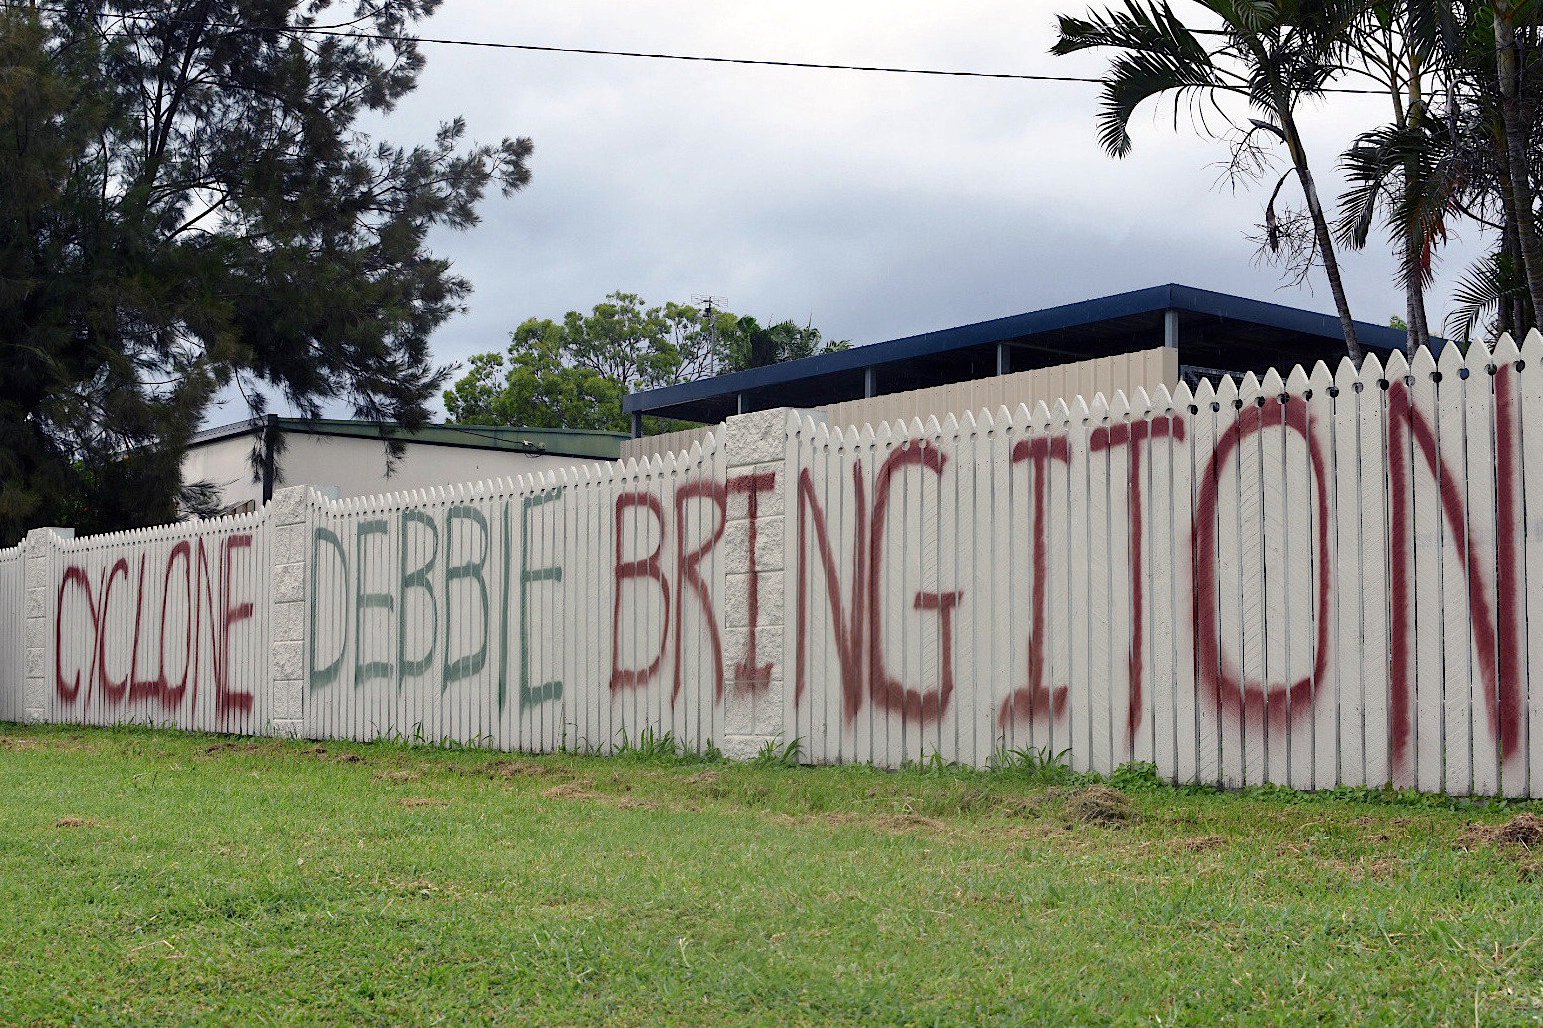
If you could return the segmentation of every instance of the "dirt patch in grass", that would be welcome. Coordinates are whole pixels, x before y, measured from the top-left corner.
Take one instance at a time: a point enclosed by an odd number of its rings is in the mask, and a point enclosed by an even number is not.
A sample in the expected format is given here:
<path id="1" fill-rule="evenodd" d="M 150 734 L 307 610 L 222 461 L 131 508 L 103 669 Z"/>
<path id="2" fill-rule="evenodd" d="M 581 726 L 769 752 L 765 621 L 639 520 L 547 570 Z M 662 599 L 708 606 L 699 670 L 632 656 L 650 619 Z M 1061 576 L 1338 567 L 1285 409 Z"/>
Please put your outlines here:
<path id="1" fill-rule="evenodd" d="M 656 811 L 661 809 L 661 804 L 652 801 L 639 799 L 632 797 L 622 797 L 613 804 L 617 809 L 628 810 Z"/>
<path id="2" fill-rule="evenodd" d="M 424 797 L 405 797 L 398 800 L 401 806 L 410 808 L 447 806 L 449 801 L 440 798 Z"/>
<path id="3" fill-rule="evenodd" d="M 1473 823 L 1459 836 L 1457 843 L 1460 848 L 1470 850 L 1486 847 L 1518 846 L 1529 849 L 1543 843 L 1543 819 L 1534 814 L 1523 812 L 1503 824 Z"/>
<path id="4" fill-rule="evenodd" d="M 254 742 L 244 742 L 228 741 L 209 745 L 202 750 L 203 754 L 212 754 L 232 752 L 250 752 L 265 748 L 262 743 Z"/>
<path id="5" fill-rule="evenodd" d="M 718 783 L 720 776 L 719 772 L 712 770 L 704 770 L 688 776 L 684 779 L 686 784 L 695 785 L 712 785 Z"/>
<path id="6" fill-rule="evenodd" d="M 336 755 L 333 759 L 339 763 L 347 763 L 352 764 L 365 762 L 365 758 L 357 753 L 345 752 Z"/>
<path id="7" fill-rule="evenodd" d="M 557 773 L 554 769 L 544 765 L 529 761 L 509 759 L 499 759 L 490 762 L 482 767 L 482 772 L 488 776 L 498 778 L 546 777 Z"/>
<path id="8" fill-rule="evenodd" d="M 69 816 L 58 818 L 55 823 L 56 828 L 100 827 L 100 822 L 92 819 Z"/>
<path id="9" fill-rule="evenodd" d="M 41 748 L 40 743 L 34 739 L 4 736 L 0 736 L 0 750 L 13 751 L 33 750 Z"/>
<path id="10" fill-rule="evenodd" d="M 543 791 L 542 796 L 547 799 L 584 800 L 598 798 L 600 794 L 593 791 L 594 781 L 589 779 L 584 779 L 553 786 Z"/>
<path id="11" fill-rule="evenodd" d="M 1073 824 L 1107 827 L 1120 827 L 1139 822 L 1139 817 L 1125 793 L 1108 786 L 1095 784 L 1078 789 L 1069 795 L 1065 802 L 1064 811 L 1067 817 Z"/>

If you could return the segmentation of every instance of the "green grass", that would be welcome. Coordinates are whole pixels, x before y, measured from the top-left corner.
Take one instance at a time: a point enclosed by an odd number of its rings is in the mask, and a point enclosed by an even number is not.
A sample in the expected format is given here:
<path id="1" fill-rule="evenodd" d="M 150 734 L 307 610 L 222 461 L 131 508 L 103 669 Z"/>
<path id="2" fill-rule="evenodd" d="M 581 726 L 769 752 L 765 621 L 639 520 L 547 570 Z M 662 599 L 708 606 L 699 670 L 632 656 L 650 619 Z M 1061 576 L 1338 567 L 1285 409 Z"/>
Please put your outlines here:
<path id="1" fill-rule="evenodd" d="M 1069 820 L 1076 780 L 1046 754 L 1004 758 L 1002 771 L 978 775 L 939 765 L 900 772 L 789 767 L 780 746 L 754 766 L 684 759 L 667 737 L 613 759 L 232 739 L 151 731 L 0 728 L 0 907 L 6 914 L 0 975 L 0 1021 L 308 1021 L 779 1022 L 1180 1021 L 1516 1021 L 1543 1016 L 1543 901 L 1530 854 L 1520 848 L 1459 848 L 1457 838 L 1473 820 L 1505 821 L 1515 810 L 1357 794 L 1317 799 L 1160 788 L 1141 767 L 1117 775 L 1141 821 L 1101 828 Z"/>

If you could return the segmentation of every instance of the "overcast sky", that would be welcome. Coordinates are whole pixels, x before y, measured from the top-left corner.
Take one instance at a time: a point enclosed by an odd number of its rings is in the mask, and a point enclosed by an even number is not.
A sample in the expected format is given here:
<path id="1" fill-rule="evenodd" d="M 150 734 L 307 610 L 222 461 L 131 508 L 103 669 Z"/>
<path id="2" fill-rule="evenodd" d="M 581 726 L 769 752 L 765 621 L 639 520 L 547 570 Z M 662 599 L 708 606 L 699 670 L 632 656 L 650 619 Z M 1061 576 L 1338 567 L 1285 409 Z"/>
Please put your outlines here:
<path id="1" fill-rule="evenodd" d="M 1284 288 L 1278 270 L 1255 264 L 1245 234 L 1258 220 L 1269 183 L 1236 195 L 1217 180 L 1225 146 L 1173 125 L 1170 107 L 1149 104 L 1136 118 L 1134 153 L 1120 161 L 1104 155 L 1096 141 L 1097 86 L 697 64 L 430 45 L 420 87 L 385 121 L 383 134 L 398 142 L 427 141 L 438 121 L 463 114 L 477 140 L 526 135 L 534 140 L 533 183 L 512 198 L 488 197 L 477 229 L 433 235 L 431 245 L 475 285 L 466 312 L 440 328 L 434 346 L 442 362 L 506 346 L 508 333 L 522 318 L 589 308 L 613 289 L 636 291 L 655 304 L 711 293 L 739 314 L 812 322 L 832 337 L 866 343 L 1171 281 L 1332 313 L 1332 298 L 1320 273 L 1304 288 Z M 755 5 L 706 0 L 569 0 L 555 4 L 448 0 L 419 31 L 424 35 L 565 46 L 993 71 L 1097 74 L 1106 55 L 1050 56 L 1055 13 L 1085 11 L 1083 2 L 793 0 Z M 1325 192 L 1335 192 L 1334 159 L 1355 134 L 1385 118 L 1385 99 L 1341 97 L 1304 115 Z M 1343 261 L 1354 315 L 1381 324 L 1405 309 L 1382 242 Z M 1472 231 L 1449 252 L 1430 314 L 1439 326 L 1451 283 L 1479 242 Z"/>

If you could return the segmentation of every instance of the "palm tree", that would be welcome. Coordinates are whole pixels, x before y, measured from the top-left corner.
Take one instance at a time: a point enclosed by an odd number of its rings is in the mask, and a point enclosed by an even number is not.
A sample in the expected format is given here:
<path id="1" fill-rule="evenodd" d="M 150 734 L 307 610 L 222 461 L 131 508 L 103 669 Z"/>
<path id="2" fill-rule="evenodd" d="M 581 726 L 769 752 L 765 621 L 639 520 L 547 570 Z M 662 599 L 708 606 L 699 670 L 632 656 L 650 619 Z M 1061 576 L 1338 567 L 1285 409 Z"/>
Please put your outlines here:
<path id="1" fill-rule="evenodd" d="M 1313 228 L 1313 238 L 1341 319 L 1347 352 L 1358 363 L 1362 355 L 1342 281 L 1334 243 L 1298 126 L 1297 110 L 1302 100 L 1319 95 L 1337 72 L 1346 30 L 1366 4 L 1331 0 L 1197 0 L 1199 6 L 1221 20 L 1217 29 L 1187 28 L 1165 0 L 1126 0 L 1125 6 L 1080 18 L 1062 15 L 1058 20 L 1060 38 L 1051 51 L 1059 56 L 1098 47 L 1119 50 L 1104 77 L 1099 141 L 1112 156 L 1125 157 L 1130 151 L 1129 119 L 1144 101 L 1168 93 L 1197 105 L 1203 123 L 1207 110 L 1224 115 L 1222 97 L 1239 96 L 1258 117 L 1251 118 L 1245 141 L 1260 132 L 1282 143 L 1290 156 L 1292 172 L 1302 191 Z M 1201 43 L 1201 35 L 1216 41 L 1211 46 Z"/>
<path id="2" fill-rule="evenodd" d="M 1514 218 L 1523 272 L 1534 311 L 1543 311 L 1543 246 L 1535 212 L 1536 190 L 1533 183 L 1531 132 L 1536 110 L 1527 93 L 1537 85 L 1534 51 L 1538 41 L 1538 12 L 1535 0 L 1497 0 L 1482 6 L 1484 19 L 1493 23 L 1495 75 L 1499 96 L 1501 145 L 1506 165 L 1500 182 Z"/>
<path id="3" fill-rule="evenodd" d="M 1395 122 L 1360 136 L 1342 161 L 1351 185 L 1342 201 L 1341 238 L 1348 245 L 1363 246 L 1375 209 L 1384 205 L 1401 246 L 1401 275 L 1413 301 L 1430 274 L 1430 254 L 1454 217 L 1463 216 L 1498 236 L 1496 250 L 1466 273 L 1454 298 L 1459 305 L 1448 322 L 1466 340 L 1485 311 L 1494 308 L 1502 331 L 1522 332 L 1533 324 L 1539 296 L 1534 271 L 1543 272 L 1535 215 L 1538 141 L 1531 137 L 1529 113 L 1543 104 L 1543 80 L 1529 60 L 1516 60 L 1507 72 L 1497 70 L 1497 32 L 1509 40 L 1511 56 L 1519 58 L 1536 50 L 1537 10 L 1525 21 L 1513 9 L 1509 31 L 1500 26 L 1502 5 L 1478 0 L 1382 0 L 1351 30 L 1346 43 L 1360 72 L 1371 75 L 1394 99 Z M 1415 323 L 1411 317 L 1411 339 L 1416 342 Z"/>
<path id="4" fill-rule="evenodd" d="M 1351 69 L 1360 72 L 1387 93 L 1392 105 L 1393 122 L 1360 135 L 1340 161 L 1350 185 L 1342 197 L 1336 235 L 1341 245 L 1357 250 L 1365 248 L 1378 212 L 1384 210 L 1399 261 L 1398 279 L 1406 294 L 1407 347 L 1410 351 L 1431 341 L 1424 292 L 1432 280 L 1435 248 L 1446 236 L 1446 224 L 1465 181 L 1454 163 L 1456 134 L 1431 117 L 1428 97 L 1447 70 L 1439 20 L 1431 0 L 1385 0 L 1372 4 L 1347 31 L 1346 50 Z"/>

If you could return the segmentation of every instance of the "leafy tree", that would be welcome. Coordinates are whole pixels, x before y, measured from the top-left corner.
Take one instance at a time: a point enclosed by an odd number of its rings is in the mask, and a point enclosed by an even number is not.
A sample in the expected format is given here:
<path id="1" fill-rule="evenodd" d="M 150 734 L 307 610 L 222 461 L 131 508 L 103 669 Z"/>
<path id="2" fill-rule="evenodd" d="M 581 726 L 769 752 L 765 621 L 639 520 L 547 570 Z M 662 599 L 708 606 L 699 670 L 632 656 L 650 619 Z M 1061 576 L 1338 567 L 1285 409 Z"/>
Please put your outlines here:
<path id="1" fill-rule="evenodd" d="M 67 522 L 86 532 L 161 522 L 177 511 L 182 451 L 219 390 L 235 386 L 259 414 L 270 391 L 312 417 L 328 402 L 345 401 L 359 417 L 420 425 L 447 373 L 431 362 L 428 337 L 466 295 L 469 285 L 423 246 L 432 226 L 470 227 L 489 184 L 511 193 L 528 181 L 529 140 L 466 147 L 461 120 L 446 122 L 429 145 L 402 147 L 373 142 L 359 127 L 361 117 L 386 113 L 414 87 L 424 59 L 407 35 L 440 1 L 242 0 L 59 0 L 45 7 L 7 3 L 0 11 L 0 453 L 0 541 L 14 540 L 30 525 Z M 318 35 L 302 30 L 323 26 L 355 35 Z"/>
<path id="2" fill-rule="evenodd" d="M 846 342 L 826 341 L 818 329 L 786 321 L 764 327 L 754 318 L 674 303 L 651 308 L 637 295 L 617 291 L 595 306 L 589 315 L 570 310 L 560 323 L 547 319 L 530 319 L 516 327 L 506 354 L 484 353 L 470 358 L 468 371 L 443 395 L 449 420 L 458 423 L 627 432 L 630 421 L 622 409 L 622 398 L 629 393 L 843 349 Z"/>
<path id="3" fill-rule="evenodd" d="M 1060 37 L 1051 52 L 1062 55 L 1099 47 L 1118 51 L 1103 79 L 1103 107 L 1099 117 L 1101 143 L 1112 156 L 1123 157 L 1130 152 L 1129 120 L 1144 101 L 1167 94 L 1194 102 L 1203 125 L 1206 111 L 1226 115 L 1220 101 L 1228 95 L 1242 100 L 1254 114 L 1235 146 L 1252 154 L 1261 135 L 1284 146 L 1306 203 L 1316 257 L 1325 271 L 1340 317 L 1348 353 L 1358 361 L 1362 355 L 1340 273 L 1335 247 L 1298 123 L 1298 110 L 1304 100 L 1317 97 L 1339 69 L 1346 25 L 1355 17 L 1360 5 L 1352 2 L 1197 0 L 1197 6 L 1216 18 L 1215 28 L 1191 29 L 1165 0 L 1127 0 L 1122 8 L 1059 18 Z M 1286 180 L 1284 176 L 1274 190 L 1277 195 Z"/>

